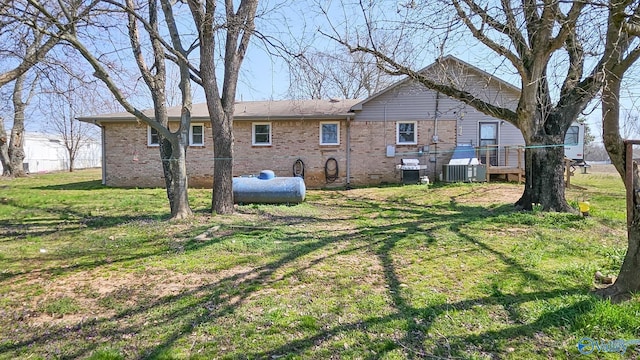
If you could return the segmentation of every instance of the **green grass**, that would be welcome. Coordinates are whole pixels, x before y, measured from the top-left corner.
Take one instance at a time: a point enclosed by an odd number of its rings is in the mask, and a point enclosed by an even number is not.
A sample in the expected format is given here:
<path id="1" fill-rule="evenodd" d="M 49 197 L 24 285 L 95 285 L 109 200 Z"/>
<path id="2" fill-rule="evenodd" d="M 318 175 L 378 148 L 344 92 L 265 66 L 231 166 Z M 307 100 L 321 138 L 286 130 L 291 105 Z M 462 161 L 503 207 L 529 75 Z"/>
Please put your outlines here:
<path id="1" fill-rule="evenodd" d="M 364 359 L 449 358 L 476 359 L 538 359 L 578 357 L 577 341 L 586 336 L 599 340 L 640 339 L 640 297 L 616 306 L 591 295 L 594 271 L 615 274 L 621 265 L 626 246 L 624 188 L 616 174 L 578 174 L 571 183 L 587 188 L 567 190 L 569 203 L 589 200 L 591 217 L 534 211 L 529 213 L 515 212 L 511 205 L 523 188 L 515 184 L 463 184 L 443 186 L 393 186 L 342 191 L 308 191 L 307 202 L 296 206 L 240 205 L 233 216 L 209 216 L 210 190 L 190 190 L 194 219 L 170 223 L 166 195 L 163 189 L 114 189 L 101 186 L 98 171 L 34 175 L 28 179 L 0 180 L 0 359 L 28 358 L 149 359 L 314 359 L 323 358 Z M 625 356 L 640 357 L 640 348 L 630 346 Z M 598 353 L 592 357 L 618 359 L 621 355 Z"/>

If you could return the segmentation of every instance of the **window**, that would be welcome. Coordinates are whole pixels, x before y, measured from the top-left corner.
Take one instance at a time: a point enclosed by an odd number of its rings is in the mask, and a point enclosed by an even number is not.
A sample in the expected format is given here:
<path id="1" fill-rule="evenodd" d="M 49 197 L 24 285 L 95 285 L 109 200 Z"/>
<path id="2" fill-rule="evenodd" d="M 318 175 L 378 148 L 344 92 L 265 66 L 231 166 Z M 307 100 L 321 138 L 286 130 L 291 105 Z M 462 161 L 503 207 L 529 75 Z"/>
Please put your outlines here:
<path id="1" fill-rule="evenodd" d="M 252 123 L 252 145 L 257 146 L 266 146 L 271 145 L 271 123 Z"/>
<path id="2" fill-rule="evenodd" d="M 149 127 L 148 128 L 148 146 L 159 146 L 159 139 L 158 132 L 156 129 Z"/>
<path id="3" fill-rule="evenodd" d="M 193 146 L 203 146 L 204 144 L 204 125 L 202 124 L 192 124 L 190 130 L 190 145 Z"/>
<path id="4" fill-rule="evenodd" d="M 339 145 L 339 122 L 320 122 L 320 145 Z"/>
<path id="5" fill-rule="evenodd" d="M 406 145 L 417 144 L 416 128 L 417 124 L 416 122 L 397 122 L 397 144 L 402 145 Z"/>
<path id="6" fill-rule="evenodd" d="M 578 145 L 579 135 L 579 127 L 577 126 L 571 126 L 567 131 L 565 136 L 564 143 L 566 145 L 571 145 L 573 146 Z"/>

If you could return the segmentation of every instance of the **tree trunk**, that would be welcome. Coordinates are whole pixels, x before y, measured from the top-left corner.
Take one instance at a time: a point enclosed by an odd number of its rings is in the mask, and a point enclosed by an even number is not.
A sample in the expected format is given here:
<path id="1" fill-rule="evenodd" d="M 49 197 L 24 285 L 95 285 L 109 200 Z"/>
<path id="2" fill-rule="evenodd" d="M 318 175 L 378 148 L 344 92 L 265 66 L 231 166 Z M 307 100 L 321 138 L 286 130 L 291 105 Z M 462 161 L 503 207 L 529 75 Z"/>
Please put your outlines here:
<path id="1" fill-rule="evenodd" d="M 10 173 L 9 176 L 16 177 L 25 177 L 26 173 L 24 170 L 23 163 L 25 158 L 24 145 L 24 127 L 26 103 L 22 99 L 23 86 L 25 80 L 24 76 L 21 76 L 16 79 L 12 96 L 12 98 L 14 109 L 14 120 L 9 143 L 8 152 L 10 164 L 8 168 Z"/>
<path id="2" fill-rule="evenodd" d="M 69 155 L 69 172 L 73 172 L 74 170 L 74 166 L 75 154 L 74 156 L 70 150 Z"/>
<path id="3" fill-rule="evenodd" d="M 533 205 L 539 204 L 543 211 L 572 212 L 576 211 L 567 202 L 565 196 L 564 163 L 564 147 L 557 144 L 563 144 L 563 140 L 558 141 L 559 135 L 544 135 L 526 141 L 527 148 L 525 150 L 525 188 L 522 196 L 515 204 L 517 208 L 529 211 L 533 209 Z"/>
<path id="4" fill-rule="evenodd" d="M 206 97 L 207 107 L 211 120 L 214 143 L 214 172 L 212 202 L 212 212 L 219 214 L 230 214 L 234 212 L 232 187 L 233 161 L 233 124 L 234 108 L 239 71 L 255 27 L 254 21 L 257 8 L 258 0 L 242 0 L 236 7 L 233 1 L 225 1 L 224 6 L 226 17 L 224 36 L 218 34 L 216 5 L 216 1 L 188 1 L 189 6 L 198 30 L 200 57 L 200 73 L 201 83 Z M 225 39 L 223 64 L 219 64 L 218 53 L 220 45 L 215 42 L 221 38 Z M 224 77 L 222 81 L 218 81 L 217 72 L 224 72 Z"/>
<path id="5" fill-rule="evenodd" d="M 171 211 L 171 219 L 184 219 L 193 215 L 192 211 L 189 205 L 188 192 L 188 181 L 186 167 L 186 146 L 181 145 L 179 141 L 172 142 L 167 139 L 160 140 L 160 150 L 163 167 L 163 171 L 165 179 L 166 189 Z"/>
<path id="6" fill-rule="evenodd" d="M 3 176 L 10 176 L 10 172 L 9 169 L 10 163 L 8 151 L 9 142 L 4 124 L 4 119 L 0 118 L 0 163 L 3 169 Z"/>
<path id="7" fill-rule="evenodd" d="M 14 121 L 14 126 L 11 132 L 10 144 L 8 151 L 10 162 L 9 168 L 10 170 L 10 176 L 15 177 L 23 177 L 27 176 L 23 165 L 25 157 L 24 146 L 24 127 L 23 123 L 20 128 L 16 128 L 17 126 Z"/>
<path id="8" fill-rule="evenodd" d="M 634 160 L 626 158 L 626 149 L 619 130 L 619 96 L 621 87 L 622 75 L 611 72 L 605 84 L 602 94 L 603 128 L 603 137 L 606 148 L 612 162 L 625 183 L 628 195 L 631 189 L 633 196 L 626 201 L 632 201 L 632 206 L 627 206 L 627 211 L 632 213 L 627 215 L 629 221 L 627 229 L 627 236 L 628 248 L 618 276 L 614 284 L 606 288 L 596 290 L 595 294 L 615 302 L 628 300 L 633 292 L 640 292 L 640 211 L 638 207 L 640 203 L 640 182 L 637 163 L 633 162 L 633 180 L 630 185 L 626 180 L 626 162 Z"/>
<path id="9" fill-rule="evenodd" d="M 628 226 L 628 245 L 627 252 L 616 281 L 610 286 L 606 288 L 596 290 L 596 294 L 615 303 L 630 299 L 632 293 L 640 291 L 640 278 L 639 274 L 640 266 L 640 212 L 637 207 L 640 206 L 640 185 L 638 169 L 638 164 L 633 161 L 633 183 L 625 186 L 633 186 L 632 209 L 631 222 Z"/>
<path id="10" fill-rule="evenodd" d="M 212 121 L 212 127 L 214 142 L 214 152 L 215 156 L 214 165 L 214 177 L 212 203 L 212 209 L 214 213 L 221 214 L 230 214 L 234 212 L 233 203 L 232 178 L 233 170 L 233 144 L 234 140 L 233 135 L 232 116 L 223 115 L 223 121 Z"/>

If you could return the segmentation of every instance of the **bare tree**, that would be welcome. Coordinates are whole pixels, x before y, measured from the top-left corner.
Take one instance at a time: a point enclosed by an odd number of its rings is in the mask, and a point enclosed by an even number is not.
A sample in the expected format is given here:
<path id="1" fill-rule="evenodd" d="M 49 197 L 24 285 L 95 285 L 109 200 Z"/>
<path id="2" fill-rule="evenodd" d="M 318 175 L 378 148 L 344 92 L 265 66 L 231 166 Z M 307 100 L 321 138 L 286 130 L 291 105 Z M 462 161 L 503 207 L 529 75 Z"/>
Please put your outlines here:
<path id="1" fill-rule="evenodd" d="M 359 41 L 351 42 L 339 36 L 340 32 L 334 27 L 332 33 L 324 33 L 346 46 L 353 52 L 363 52 L 376 56 L 379 65 L 390 74 L 405 75 L 431 89 L 459 100 L 490 116 L 507 121 L 521 130 L 527 147 L 525 154 L 526 181 L 523 195 L 516 204 L 520 208 L 530 210 L 534 204 L 540 204 L 544 210 L 561 211 L 574 211 L 566 201 L 563 174 L 563 143 L 565 133 L 601 88 L 603 80 L 603 62 L 610 57 L 611 50 L 586 42 L 589 36 L 582 35 L 602 29 L 606 20 L 599 5 L 581 1 L 559 2 L 543 2 L 539 1 L 519 2 L 504 0 L 499 3 L 468 0 L 454 0 L 449 3 L 436 3 L 438 13 L 427 18 L 411 14 L 422 9 L 436 9 L 425 2 L 412 1 L 402 7 L 412 21 L 405 21 L 397 15 L 393 20 L 396 31 L 423 31 L 423 37 L 427 38 L 434 34 L 446 34 L 460 29 L 500 60 L 509 64 L 520 79 L 521 91 L 517 106 L 511 107 L 493 102 L 472 86 L 464 87 L 468 75 L 443 63 L 438 72 L 426 73 L 415 70 L 395 58 L 393 49 L 378 46 L 373 40 L 373 34 L 386 27 L 370 16 L 374 12 L 360 1 L 367 36 L 372 44 L 364 46 Z M 600 57 L 587 61 L 587 56 L 595 53 Z M 441 17 L 446 19 L 441 28 L 436 28 Z M 453 11 L 452 20 L 446 18 L 447 10 Z M 595 63 L 589 71 L 586 66 Z M 583 48 L 588 45 L 588 52 Z"/>
<path id="2" fill-rule="evenodd" d="M 237 85 L 240 68 L 255 29 L 254 19 L 256 15 L 258 0 L 242 0 L 236 5 L 233 0 L 225 0 L 222 10 L 217 8 L 217 1 L 187 0 L 198 31 L 200 58 L 199 72 L 207 103 L 207 108 L 211 119 L 214 142 L 214 154 L 215 160 L 212 207 L 212 211 L 219 214 L 233 213 L 232 173 L 233 147 L 233 120 Z M 224 78 L 219 82 L 217 70 L 217 55 L 223 58 L 221 72 Z M 218 45 L 218 39 L 225 44 Z M 218 53 L 218 48 L 225 49 Z"/>
<path id="3" fill-rule="evenodd" d="M 35 0 L 26 0 L 60 29 L 70 29 L 60 37 L 78 50 L 94 69 L 94 75 L 104 82 L 120 104 L 129 112 L 158 131 L 168 196 L 174 218 L 184 217 L 191 214 L 188 204 L 185 158 L 191 106 L 190 81 L 194 81 L 203 87 L 212 124 L 215 159 L 212 210 L 217 213 L 233 213 L 232 180 L 233 137 L 232 126 L 236 90 L 240 66 L 244 57 L 255 27 L 254 23 L 258 0 L 243 0 L 237 5 L 231 0 L 227 0 L 219 8 L 217 2 L 187 1 L 195 26 L 190 30 L 187 22 L 177 26 L 173 14 L 173 7 L 183 6 L 168 0 L 160 0 L 165 24 L 170 36 L 170 41 L 164 39 L 158 28 L 157 0 L 150 0 L 142 6 L 131 1 L 105 0 L 101 2 L 127 14 L 129 33 L 136 63 L 153 99 L 155 116 L 150 118 L 129 102 L 114 79 L 118 75 L 110 70 L 114 64 L 100 62 L 106 53 L 98 54 L 87 46 L 80 37 L 78 23 L 85 24 L 77 17 L 96 2 L 84 6 L 72 3 L 62 10 L 64 22 L 59 20 L 56 8 L 48 9 Z M 163 62 L 166 58 L 172 61 L 180 68 L 180 89 L 183 97 L 180 126 L 176 132 L 170 132 L 166 119 L 166 69 Z M 152 50 L 146 55 L 142 53 L 145 47 L 138 39 L 139 30 L 135 23 L 141 23 L 149 37 L 145 45 Z M 180 38 L 194 29 L 198 37 L 188 46 L 183 46 Z M 189 59 L 190 52 L 199 48 L 201 57 L 197 60 Z M 148 18 L 143 17 L 139 11 L 145 6 L 148 10 Z M 223 77 L 219 83 L 217 70 L 221 65 Z M 148 56 L 154 64 L 148 67 L 145 62 Z M 100 12 L 115 13 L 102 8 Z M 218 45 L 218 40 L 225 45 Z"/>
<path id="4" fill-rule="evenodd" d="M 21 1 L 13 1 L 11 2 L 3 2 L 0 6 L 0 59 L 3 65 L 0 69 L 0 88 L 14 82 L 11 95 L 13 112 L 12 117 L 11 135 L 7 136 L 4 120 L 0 118 L 0 162 L 3 167 L 3 176 L 21 177 L 26 176 L 23 166 L 25 155 L 24 147 L 25 109 L 34 92 L 37 81 L 33 81 L 27 97 L 23 99 L 23 90 L 27 77 L 26 73 L 40 62 L 44 60 L 47 55 L 60 40 L 59 35 L 67 30 L 61 29 L 57 32 L 49 32 L 51 23 L 26 3 Z"/>
<path id="5" fill-rule="evenodd" d="M 88 84 L 75 84 L 72 77 L 66 83 L 65 89 L 61 89 L 46 93 L 46 100 L 41 101 L 41 108 L 47 109 L 44 112 L 48 119 L 46 128 L 54 134 L 60 137 L 67 153 L 68 165 L 68 171 L 73 172 L 78 154 L 83 147 L 87 147 L 96 135 L 95 126 L 76 120 L 78 116 L 87 111 L 98 113 L 99 106 L 94 101 L 96 98 L 96 89 Z"/>
<path id="6" fill-rule="evenodd" d="M 374 58 L 362 53 L 353 53 L 345 52 L 343 47 L 332 52 L 328 51 L 312 51 L 301 54 L 289 62 L 290 80 L 289 94 L 293 98 L 302 98 L 319 99 L 336 98 L 355 99 L 369 96 L 387 87 L 394 81 L 394 77 L 379 69 Z"/>
<path id="7" fill-rule="evenodd" d="M 628 197 L 631 193 L 631 206 L 627 206 L 627 232 L 628 247 L 626 255 L 615 283 L 608 287 L 597 291 L 598 294 L 613 301 L 621 301 L 630 298 L 631 293 L 640 291 L 640 173 L 637 162 L 632 159 L 626 157 L 625 146 L 620 133 L 620 97 L 621 87 L 625 74 L 640 57 L 640 4 L 636 1 L 630 0 L 612 1 L 609 5 L 609 18 L 606 36 L 606 46 L 610 51 L 611 55 L 605 65 L 606 79 L 602 94 L 603 128 L 603 139 L 609 156 L 623 180 L 628 179 L 626 175 L 632 175 L 633 181 L 625 181 Z M 632 162 L 632 174 L 627 174 L 626 167 L 627 162 Z"/>
<path id="8" fill-rule="evenodd" d="M 0 6 L 0 58 L 7 64 L 12 64 L 0 70 L 0 87 L 13 81 L 44 59 L 52 48 L 60 42 L 59 36 L 68 30 L 64 27 L 51 32 L 50 23 L 25 1 L 5 1 Z M 38 31 L 44 29 L 47 31 Z"/>
<path id="9" fill-rule="evenodd" d="M 33 97 L 37 81 L 37 79 L 32 80 L 29 92 L 25 99 L 24 88 L 27 74 L 23 73 L 17 77 L 14 83 L 12 95 L 13 113 L 13 125 L 8 140 L 3 121 L 0 118 L 0 162 L 3 167 L 3 176 L 16 177 L 24 177 L 27 175 L 24 169 L 23 164 L 25 157 L 24 145 L 25 117 L 25 110 L 29 102 Z"/>
<path id="10" fill-rule="evenodd" d="M 182 115 L 178 129 L 173 132 L 169 129 L 166 100 L 166 59 L 170 58 L 185 63 L 182 53 L 174 48 L 160 36 L 160 11 L 157 0 L 151 0 L 137 4 L 130 0 L 123 2 L 106 0 L 101 2 L 97 0 L 87 4 L 59 2 L 58 6 L 47 7 L 35 0 L 27 0 L 59 30 L 68 29 L 60 37 L 65 42 L 77 50 L 87 61 L 94 70 L 94 76 L 101 80 L 125 110 L 157 131 L 160 139 L 160 153 L 172 219 L 186 218 L 192 215 L 187 193 L 186 152 L 190 119 L 190 108 L 191 104 L 190 91 L 183 91 L 183 104 Z M 102 50 L 92 47 L 92 40 L 96 35 L 95 28 L 108 29 L 118 27 L 119 14 L 125 14 L 126 28 L 132 52 L 129 59 L 133 59 L 148 89 L 154 105 L 154 117 L 148 116 L 128 100 L 123 88 L 128 79 L 118 83 L 119 74 L 116 62 L 109 60 L 109 52 L 118 53 L 119 48 Z M 181 89 L 188 89 L 189 76 L 181 72 Z M 175 27 L 175 20 L 171 18 L 171 14 L 165 13 L 164 18 L 169 27 Z M 142 40 L 140 28 L 144 29 L 147 39 Z M 153 65 L 147 66 L 147 57 L 151 59 Z M 87 14 L 91 14 L 92 22 L 88 22 Z M 99 24 L 100 20 L 113 23 Z M 104 8 L 97 8 L 98 4 L 107 6 Z M 88 31 L 83 32 L 84 26 L 89 27 Z M 142 9 L 148 10 L 145 17 Z M 103 42 L 99 48 L 105 47 Z"/>

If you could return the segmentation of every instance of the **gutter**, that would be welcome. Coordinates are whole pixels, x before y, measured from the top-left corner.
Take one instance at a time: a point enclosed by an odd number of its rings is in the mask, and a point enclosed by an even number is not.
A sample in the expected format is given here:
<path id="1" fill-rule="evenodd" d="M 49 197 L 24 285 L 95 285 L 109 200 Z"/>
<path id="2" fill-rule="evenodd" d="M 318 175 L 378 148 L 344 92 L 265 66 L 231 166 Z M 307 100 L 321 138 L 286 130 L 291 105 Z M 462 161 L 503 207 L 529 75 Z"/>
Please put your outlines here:
<path id="1" fill-rule="evenodd" d="M 234 121 L 280 121 L 303 120 L 343 120 L 348 117 L 353 116 L 353 112 L 347 112 L 349 113 L 329 114 L 315 114 L 293 115 L 258 116 L 251 116 L 235 115 L 233 118 Z M 96 124 L 101 123 L 107 123 L 114 122 L 112 123 L 131 122 L 141 122 L 133 116 L 127 117 L 110 117 L 84 118 L 86 117 L 77 118 L 77 120 Z M 192 116 L 191 121 L 210 121 L 210 117 Z M 176 122 L 180 121 L 180 117 L 169 117 L 169 121 Z"/>
<path id="2" fill-rule="evenodd" d="M 346 186 L 347 190 L 351 189 L 350 182 L 351 173 L 350 169 L 351 165 L 351 158 L 350 154 L 351 150 L 350 143 L 351 132 L 350 130 L 351 118 L 349 115 L 346 122 L 347 126 L 346 147 Z"/>

